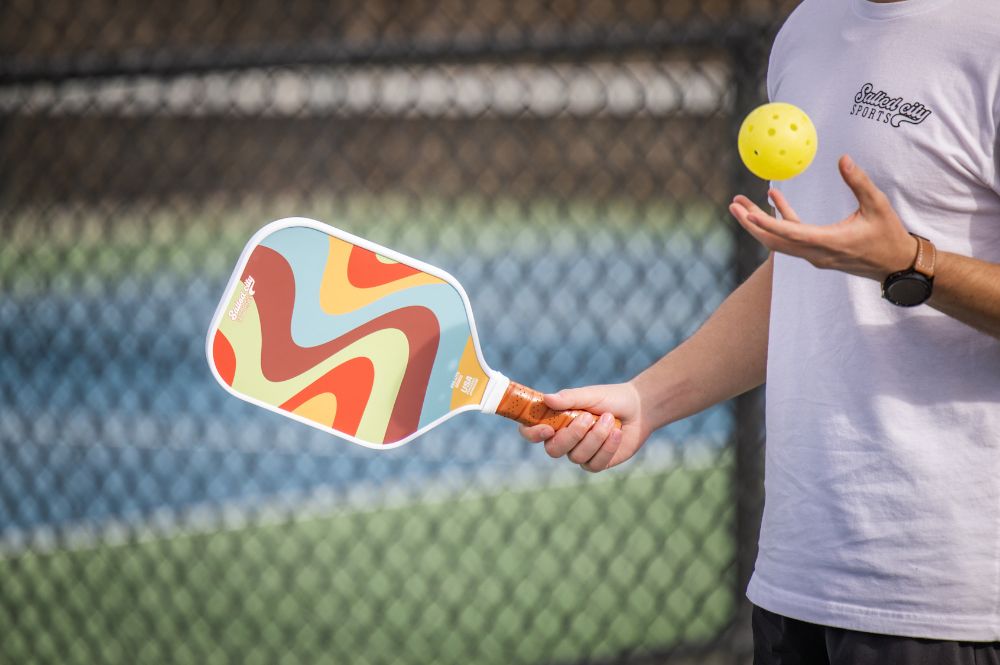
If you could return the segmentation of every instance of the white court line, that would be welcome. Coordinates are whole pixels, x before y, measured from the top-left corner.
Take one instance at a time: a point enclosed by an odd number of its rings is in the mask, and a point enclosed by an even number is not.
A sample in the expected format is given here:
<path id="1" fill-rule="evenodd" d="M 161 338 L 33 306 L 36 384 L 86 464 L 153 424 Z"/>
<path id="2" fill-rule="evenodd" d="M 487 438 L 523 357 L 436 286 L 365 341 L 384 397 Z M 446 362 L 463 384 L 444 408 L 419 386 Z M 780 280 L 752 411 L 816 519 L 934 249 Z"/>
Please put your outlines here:
<path id="1" fill-rule="evenodd" d="M 678 113 L 696 115 L 728 111 L 732 104 L 731 72 L 724 62 L 597 61 L 585 63 L 376 66 L 302 67 L 182 76 L 166 80 L 148 76 L 20 85 L 0 90 L 0 111 L 21 113 L 192 116 L 307 116 L 316 115 L 388 117 L 573 116 L 659 116 Z"/>

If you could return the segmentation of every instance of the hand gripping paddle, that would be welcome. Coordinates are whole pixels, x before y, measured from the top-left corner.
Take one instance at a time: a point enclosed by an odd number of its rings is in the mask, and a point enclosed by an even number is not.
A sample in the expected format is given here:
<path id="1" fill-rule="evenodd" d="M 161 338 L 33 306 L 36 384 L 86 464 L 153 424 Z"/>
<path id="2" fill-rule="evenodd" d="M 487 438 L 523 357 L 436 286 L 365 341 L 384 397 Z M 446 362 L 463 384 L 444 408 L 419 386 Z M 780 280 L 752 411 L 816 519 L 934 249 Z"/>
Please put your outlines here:
<path id="1" fill-rule="evenodd" d="M 498 414 L 528 425 L 547 423 L 557 430 L 569 424 L 581 411 L 553 411 L 544 404 L 541 393 L 514 382 L 485 364 L 467 295 L 456 279 L 443 270 L 319 222 L 304 218 L 287 218 L 270 223 L 257 232 L 245 247 L 213 318 L 206 340 L 207 357 L 215 379 L 236 397 L 369 448 L 386 449 L 402 445 L 460 412 L 475 410 Z"/>

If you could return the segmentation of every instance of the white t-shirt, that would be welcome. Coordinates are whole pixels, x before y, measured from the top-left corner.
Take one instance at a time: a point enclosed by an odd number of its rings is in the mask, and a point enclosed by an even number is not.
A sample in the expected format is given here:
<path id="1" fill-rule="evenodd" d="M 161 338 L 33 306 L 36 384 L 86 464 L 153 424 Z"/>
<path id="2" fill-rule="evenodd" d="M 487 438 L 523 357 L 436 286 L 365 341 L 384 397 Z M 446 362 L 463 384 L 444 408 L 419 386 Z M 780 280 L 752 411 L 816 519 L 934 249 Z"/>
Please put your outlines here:
<path id="1" fill-rule="evenodd" d="M 927 306 L 899 308 L 882 299 L 877 282 L 813 267 L 802 259 L 775 255 L 767 379 L 766 497 L 758 558 L 747 596 L 760 607 L 803 621 L 869 632 L 952 640 L 991 641 L 1000 639 L 1000 342 Z M 845 218 L 858 204 L 836 170 L 838 156 L 849 153 L 886 194 L 909 230 L 930 239 L 939 249 L 1000 264 L 1000 148 L 1000 0 L 908 0 L 884 5 L 862 0 L 806 0 L 794 11 L 775 40 L 768 75 L 769 97 L 804 108 L 817 126 L 820 149 L 811 167 L 801 176 L 778 185 L 804 222 L 823 225 Z"/>

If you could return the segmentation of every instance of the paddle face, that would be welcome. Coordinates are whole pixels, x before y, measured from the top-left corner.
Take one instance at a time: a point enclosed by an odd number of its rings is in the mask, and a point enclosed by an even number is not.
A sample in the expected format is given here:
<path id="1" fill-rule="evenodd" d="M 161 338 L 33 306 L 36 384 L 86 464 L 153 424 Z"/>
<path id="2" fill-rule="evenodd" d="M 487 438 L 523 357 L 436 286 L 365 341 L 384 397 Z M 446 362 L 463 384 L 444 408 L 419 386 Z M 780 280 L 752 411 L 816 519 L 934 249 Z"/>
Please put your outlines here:
<path id="1" fill-rule="evenodd" d="M 207 352 L 214 375 L 230 392 L 243 399 L 360 444 L 381 449 L 401 445 L 455 413 L 479 408 L 491 373 L 481 358 L 468 299 L 455 279 L 441 270 L 312 220 L 293 218 L 266 225 L 248 244 L 221 301 L 208 333 Z"/>

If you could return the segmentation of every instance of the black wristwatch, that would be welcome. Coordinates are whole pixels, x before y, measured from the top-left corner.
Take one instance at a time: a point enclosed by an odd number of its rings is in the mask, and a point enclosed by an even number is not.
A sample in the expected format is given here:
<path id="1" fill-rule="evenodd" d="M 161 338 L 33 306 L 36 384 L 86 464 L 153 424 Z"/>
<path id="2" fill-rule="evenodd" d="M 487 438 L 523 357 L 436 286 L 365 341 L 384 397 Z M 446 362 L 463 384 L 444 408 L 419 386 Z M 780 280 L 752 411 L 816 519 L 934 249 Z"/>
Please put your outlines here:
<path id="1" fill-rule="evenodd" d="M 892 304 L 904 307 L 911 307 L 919 305 L 927 301 L 932 294 L 936 248 L 928 239 L 912 234 L 918 241 L 917 252 L 913 263 L 908 269 L 891 274 L 885 279 L 882 285 L 882 296 Z"/>

